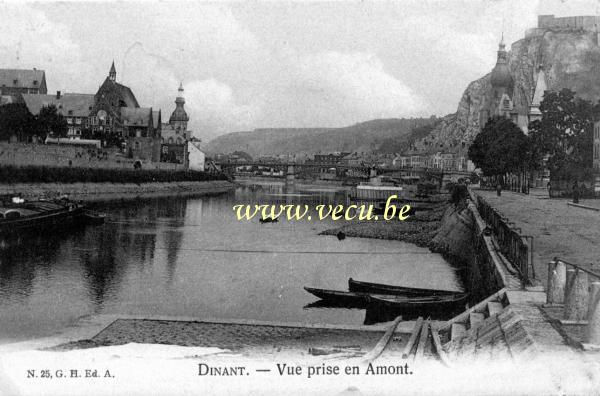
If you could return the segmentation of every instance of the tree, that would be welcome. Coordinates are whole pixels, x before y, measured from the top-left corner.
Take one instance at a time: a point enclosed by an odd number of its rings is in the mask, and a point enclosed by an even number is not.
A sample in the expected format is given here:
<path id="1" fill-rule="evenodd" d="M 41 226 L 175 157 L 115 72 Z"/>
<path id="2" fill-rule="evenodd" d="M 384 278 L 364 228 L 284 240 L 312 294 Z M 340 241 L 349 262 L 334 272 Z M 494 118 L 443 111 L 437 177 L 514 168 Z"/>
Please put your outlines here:
<path id="1" fill-rule="evenodd" d="M 36 126 L 35 119 L 23 104 L 12 103 L 0 107 L 0 140 L 8 140 L 15 135 L 18 141 L 25 141 L 30 137 L 36 134 Z"/>
<path id="2" fill-rule="evenodd" d="M 530 123 L 529 127 L 533 150 L 533 157 L 538 167 L 547 156 L 547 166 L 550 171 L 552 178 L 567 179 L 575 179 L 591 171 L 593 158 L 593 125 L 599 114 L 599 107 L 591 102 L 575 96 L 575 92 L 568 89 L 564 89 L 559 92 L 548 91 L 540 105 L 540 110 L 542 114 L 542 119 Z"/>
<path id="3" fill-rule="evenodd" d="M 65 119 L 62 115 L 58 114 L 56 106 L 52 105 L 46 107 L 42 107 L 37 117 L 36 117 L 39 130 L 47 135 L 49 134 L 55 137 L 66 137 L 68 130 L 68 125 Z"/>
<path id="4" fill-rule="evenodd" d="M 468 151 L 469 159 L 487 176 L 497 176 L 509 173 L 514 173 L 526 171 L 529 167 L 531 155 L 530 144 L 529 140 L 519 127 L 510 120 L 504 117 L 495 117 L 488 120 L 483 129 L 476 137 Z"/>

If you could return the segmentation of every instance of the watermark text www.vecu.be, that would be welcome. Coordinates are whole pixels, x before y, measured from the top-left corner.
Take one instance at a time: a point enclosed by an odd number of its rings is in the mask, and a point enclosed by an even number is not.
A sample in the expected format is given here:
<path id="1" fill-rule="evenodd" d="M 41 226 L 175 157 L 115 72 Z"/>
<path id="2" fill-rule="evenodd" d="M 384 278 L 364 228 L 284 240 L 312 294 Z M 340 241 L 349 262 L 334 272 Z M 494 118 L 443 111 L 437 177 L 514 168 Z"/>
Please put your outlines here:
<path id="1" fill-rule="evenodd" d="M 281 217 L 291 221 L 308 220 L 313 220 L 310 214 L 310 207 L 306 204 L 302 205 L 282 204 L 277 205 L 261 204 L 249 205 L 239 204 L 233 206 L 237 220 L 251 220 L 255 217 L 262 219 L 270 219 L 275 220 Z M 333 220 L 346 220 L 375 221 L 379 220 L 379 216 L 374 213 L 374 208 L 372 204 L 366 205 L 365 204 L 357 205 L 353 204 L 346 207 L 340 204 L 334 205 L 326 205 L 323 204 L 315 206 L 319 221 L 329 218 Z M 384 220 L 389 221 L 394 219 L 405 220 L 409 217 L 411 206 L 406 204 L 399 208 L 391 201 L 398 199 L 398 195 L 391 195 L 387 200 L 382 215 Z"/>

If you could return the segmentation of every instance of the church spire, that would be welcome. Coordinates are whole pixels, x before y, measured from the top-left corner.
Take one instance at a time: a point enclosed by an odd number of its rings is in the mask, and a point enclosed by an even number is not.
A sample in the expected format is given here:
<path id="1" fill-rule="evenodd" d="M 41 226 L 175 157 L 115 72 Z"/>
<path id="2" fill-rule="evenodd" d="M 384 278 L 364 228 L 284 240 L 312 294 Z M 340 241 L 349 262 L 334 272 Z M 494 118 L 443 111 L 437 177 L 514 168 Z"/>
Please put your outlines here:
<path id="1" fill-rule="evenodd" d="M 109 74 L 109 79 L 114 82 L 115 80 L 116 82 L 116 69 L 114 64 L 114 60 L 113 60 L 111 68 Z"/>
<path id="2" fill-rule="evenodd" d="M 178 95 L 175 103 L 177 104 L 181 103 L 183 107 L 183 105 L 185 102 L 184 93 L 184 89 L 182 83 L 181 81 L 178 90 Z"/>

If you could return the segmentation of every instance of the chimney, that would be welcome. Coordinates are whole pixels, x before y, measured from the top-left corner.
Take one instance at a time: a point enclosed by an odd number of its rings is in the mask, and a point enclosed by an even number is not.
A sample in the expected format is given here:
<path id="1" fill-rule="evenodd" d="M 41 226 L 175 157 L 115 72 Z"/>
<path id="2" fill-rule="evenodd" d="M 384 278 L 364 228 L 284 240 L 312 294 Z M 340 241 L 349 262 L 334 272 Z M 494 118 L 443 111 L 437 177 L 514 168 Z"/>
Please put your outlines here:
<path id="1" fill-rule="evenodd" d="M 61 97 L 61 91 L 57 91 L 56 95 L 56 99 L 60 99 Z"/>

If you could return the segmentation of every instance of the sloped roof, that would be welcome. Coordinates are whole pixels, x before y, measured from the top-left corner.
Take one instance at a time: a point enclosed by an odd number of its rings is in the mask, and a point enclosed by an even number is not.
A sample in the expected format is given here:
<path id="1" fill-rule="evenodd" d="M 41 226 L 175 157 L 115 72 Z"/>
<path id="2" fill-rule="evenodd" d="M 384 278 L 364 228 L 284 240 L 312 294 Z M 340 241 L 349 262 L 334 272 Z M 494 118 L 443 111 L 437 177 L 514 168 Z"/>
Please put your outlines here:
<path id="1" fill-rule="evenodd" d="M 116 83 L 114 83 L 119 90 L 122 96 L 128 107 L 138 107 L 139 109 L 139 104 L 132 91 L 130 88 L 124 85 L 114 82 Z"/>
<path id="2" fill-rule="evenodd" d="M 51 105 L 55 105 L 57 107 L 58 113 L 64 116 L 72 116 L 85 117 L 89 116 L 90 110 L 94 104 L 94 95 L 92 94 L 65 93 L 59 99 L 54 95 L 28 94 L 23 94 L 22 96 L 28 109 L 31 114 L 35 115 L 39 114 L 41 108 Z"/>
<path id="3" fill-rule="evenodd" d="M 98 95 L 103 89 L 108 90 L 114 88 L 118 93 L 121 98 L 125 103 L 126 107 L 139 108 L 139 104 L 132 91 L 129 87 L 126 86 L 111 80 L 108 76 L 99 89 L 96 95 Z"/>
<path id="4" fill-rule="evenodd" d="M 121 117 L 123 121 L 123 125 L 128 126 L 147 126 L 151 123 L 152 109 L 150 108 L 139 108 L 121 107 Z"/>
<path id="5" fill-rule="evenodd" d="M 3 86 L 17 88 L 40 88 L 44 79 L 45 74 L 45 70 L 21 69 L 0 69 L 0 87 Z M 38 82 L 35 85 L 34 82 Z"/>

